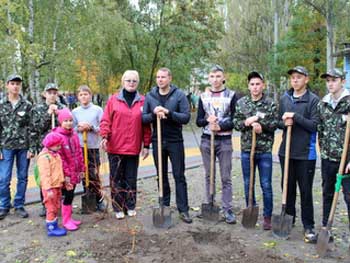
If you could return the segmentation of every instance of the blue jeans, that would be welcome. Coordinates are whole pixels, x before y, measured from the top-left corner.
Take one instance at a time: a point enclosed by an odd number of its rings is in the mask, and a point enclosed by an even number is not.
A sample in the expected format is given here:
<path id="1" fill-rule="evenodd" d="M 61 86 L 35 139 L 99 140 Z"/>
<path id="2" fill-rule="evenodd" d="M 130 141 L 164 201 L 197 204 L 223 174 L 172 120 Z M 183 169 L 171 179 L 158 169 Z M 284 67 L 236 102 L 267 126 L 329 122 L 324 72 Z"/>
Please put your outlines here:
<path id="1" fill-rule="evenodd" d="M 7 149 L 2 149 L 3 159 L 0 160 L 0 208 L 4 209 L 8 209 L 11 207 L 10 184 L 11 181 L 13 164 L 16 157 L 17 183 L 17 190 L 15 195 L 13 207 L 18 208 L 23 207 L 25 202 L 25 196 L 27 185 L 28 177 L 29 159 L 27 159 L 27 149 L 17 149 L 13 150 Z"/>
<path id="2" fill-rule="evenodd" d="M 272 153 L 255 153 L 254 160 L 254 179 L 255 177 L 255 170 L 257 165 L 258 167 L 260 179 L 260 185 L 262 189 L 263 193 L 263 201 L 264 205 L 263 216 L 266 217 L 271 217 L 273 208 L 273 202 L 272 179 Z M 246 202 L 247 207 L 248 205 L 249 192 L 250 172 L 250 152 L 241 152 L 241 161 L 244 183 L 245 194 Z M 255 191 L 253 191 L 253 204 L 256 205 L 255 196 Z"/>

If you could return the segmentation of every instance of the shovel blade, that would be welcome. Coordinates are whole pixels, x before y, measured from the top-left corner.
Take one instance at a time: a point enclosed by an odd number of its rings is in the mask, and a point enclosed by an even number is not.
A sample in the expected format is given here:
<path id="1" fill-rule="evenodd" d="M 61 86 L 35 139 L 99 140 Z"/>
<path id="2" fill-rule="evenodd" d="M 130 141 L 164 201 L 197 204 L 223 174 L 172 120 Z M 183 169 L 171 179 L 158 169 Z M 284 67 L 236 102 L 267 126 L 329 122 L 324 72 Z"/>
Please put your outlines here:
<path id="1" fill-rule="evenodd" d="M 153 219 L 153 225 L 158 228 L 170 228 L 172 225 L 172 220 L 171 216 L 172 212 L 171 212 L 170 208 L 162 206 L 161 207 L 155 208 L 153 208 L 152 221 Z"/>
<path id="2" fill-rule="evenodd" d="M 214 203 L 210 203 L 208 204 L 202 204 L 201 208 L 202 218 L 209 221 L 216 221 L 216 222 L 220 220 L 220 208 L 216 205 Z"/>
<path id="3" fill-rule="evenodd" d="M 81 200 L 82 206 L 81 213 L 84 214 L 89 214 L 94 212 L 95 210 L 96 212 L 96 204 L 97 206 L 96 199 L 96 194 L 93 193 L 87 190 L 86 193 L 81 196 Z"/>
<path id="4" fill-rule="evenodd" d="M 326 254 L 329 248 L 329 243 L 330 237 L 331 235 L 329 230 L 323 227 L 319 233 L 316 246 L 316 250 L 318 254 L 320 257 L 324 257 Z"/>
<path id="5" fill-rule="evenodd" d="M 273 215 L 272 218 L 272 232 L 274 236 L 285 239 L 288 239 L 292 228 L 293 218 L 293 216 L 283 213 L 280 215 Z"/>
<path id="6" fill-rule="evenodd" d="M 249 207 L 243 210 L 242 223 L 243 227 L 248 228 L 255 228 L 258 219 L 259 211 L 259 207 L 257 206 L 252 206 L 254 207 Z"/>

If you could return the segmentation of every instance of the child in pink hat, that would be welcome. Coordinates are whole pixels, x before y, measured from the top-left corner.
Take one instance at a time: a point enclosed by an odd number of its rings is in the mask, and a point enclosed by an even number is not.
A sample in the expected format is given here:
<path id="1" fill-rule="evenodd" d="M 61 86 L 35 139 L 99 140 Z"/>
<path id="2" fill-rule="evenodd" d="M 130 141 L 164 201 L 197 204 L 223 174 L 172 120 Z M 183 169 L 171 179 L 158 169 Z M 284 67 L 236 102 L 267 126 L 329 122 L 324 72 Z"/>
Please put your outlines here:
<path id="1" fill-rule="evenodd" d="M 66 235 L 66 229 L 58 227 L 58 212 L 60 208 L 61 196 L 61 191 L 64 181 L 64 176 L 62 166 L 62 161 L 60 156 L 58 152 L 61 147 L 63 140 L 62 136 L 57 133 L 51 132 L 46 135 L 42 143 L 44 147 L 38 156 L 37 163 L 38 171 L 39 169 L 41 191 L 43 195 L 43 202 L 45 206 L 46 210 L 46 220 L 47 236 L 62 236 Z"/>
<path id="2" fill-rule="evenodd" d="M 72 204 L 74 197 L 74 192 L 76 184 L 80 183 L 82 177 L 83 177 L 85 169 L 84 164 L 83 157 L 77 133 L 73 130 L 73 117 L 71 112 L 66 108 L 58 111 L 58 120 L 61 126 L 56 128 L 53 131 L 61 135 L 63 139 L 62 148 L 58 151 L 62 159 L 65 182 L 62 192 L 64 196 L 62 207 L 62 211 L 63 225 L 67 230 L 72 231 L 77 230 L 82 222 L 72 219 Z"/>

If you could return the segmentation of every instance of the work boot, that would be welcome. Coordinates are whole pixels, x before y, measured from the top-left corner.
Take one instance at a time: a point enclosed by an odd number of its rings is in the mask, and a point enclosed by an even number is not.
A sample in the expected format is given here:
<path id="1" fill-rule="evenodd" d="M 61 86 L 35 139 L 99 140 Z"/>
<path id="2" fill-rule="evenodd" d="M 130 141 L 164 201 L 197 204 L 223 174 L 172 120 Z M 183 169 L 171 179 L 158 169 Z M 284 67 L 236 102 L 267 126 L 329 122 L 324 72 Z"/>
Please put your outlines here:
<path id="1" fill-rule="evenodd" d="M 271 217 L 269 217 L 265 216 L 264 218 L 263 225 L 263 229 L 266 230 L 271 230 L 272 227 L 271 222 Z"/>
<path id="2" fill-rule="evenodd" d="M 8 214 L 9 213 L 9 209 L 7 209 L 1 208 L 0 211 L 0 220 L 4 219 Z"/>
<path id="3" fill-rule="evenodd" d="M 188 212 L 180 212 L 179 216 L 182 221 L 188 224 L 191 224 L 192 222 L 192 218 L 190 217 Z"/>
<path id="4" fill-rule="evenodd" d="M 236 217 L 232 210 L 230 209 L 224 212 L 224 218 L 226 223 L 231 224 L 236 224 Z"/>
<path id="5" fill-rule="evenodd" d="M 43 204 L 42 207 L 42 208 L 39 214 L 40 217 L 46 217 L 46 208 Z"/>
<path id="6" fill-rule="evenodd" d="M 25 209 L 23 208 L 25 207 L 21 207 L 19 208 L 15 208 L 15 215 L 16 215 L 22 218 L 27 218 L 29 215 Z"/>
<path id="7" fill-rule="evenodd" d="M 47 235 L 50 236 L 63 236 L 67 234 L 67 231 L 63 228 L 59 228 L 58 226 L 58 222 L 57 218 L 53 221 L 46 221 Z"/>
<path id="8" fill-rule="evenodd" d="M 313 229 L 305 229 L 304 234 L 304 242 L 307 243 L 316 244 L 317 242 L 317 236 Z"/>

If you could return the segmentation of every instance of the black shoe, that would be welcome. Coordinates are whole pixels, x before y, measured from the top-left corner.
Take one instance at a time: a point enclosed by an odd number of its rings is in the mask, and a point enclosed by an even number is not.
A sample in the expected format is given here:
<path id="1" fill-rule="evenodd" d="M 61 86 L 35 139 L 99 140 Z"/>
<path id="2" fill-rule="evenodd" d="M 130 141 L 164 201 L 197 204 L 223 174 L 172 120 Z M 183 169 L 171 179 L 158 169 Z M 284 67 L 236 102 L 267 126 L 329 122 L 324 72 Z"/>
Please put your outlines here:
<path id="1" fill-rule="evenodd" d="M 9 213 L 9 209 L 0 209 L 0 220 L 4 219 L 8 214 Z"/>
<path id="2" fill-rule="evenodd" d="M 107 208 L 103 201 L 99 202 L 98 202 L 96 206 L 96 211 L 100 212 L 104 212 L 103 213 L 107 211 Z"/>
<path id="3" fill-rule="evenodd" d="M 27 218 L 29 215 L 25 209 L 23 208 L 25 207 L 19 207 L 21 208 L 16 208 L 15 210 L 15 214 L 20 217 L 23 218 Z"/>
<path id="4" fill-rule="evenodd" d="M 317 243 L 317 239 L 318 237 L 314 231 L 313 229 L 305 229 L 304 234 L 304 242 L 307 243 L 315 244 Z"/>
<path id="5" fill-rule="evenodd" d="M 46 217 L 46 210 L 45 206 L 42 206 L 42 208 L 39 214 L 40 217 Z"/>
<path id="6" fill-rule="evenodd" d="M 179 215 L 181 220 L 186 223 L 191 224 L 192 222 L 192 218 L 190 217 L 188 212 L 181 212 Z"/>

